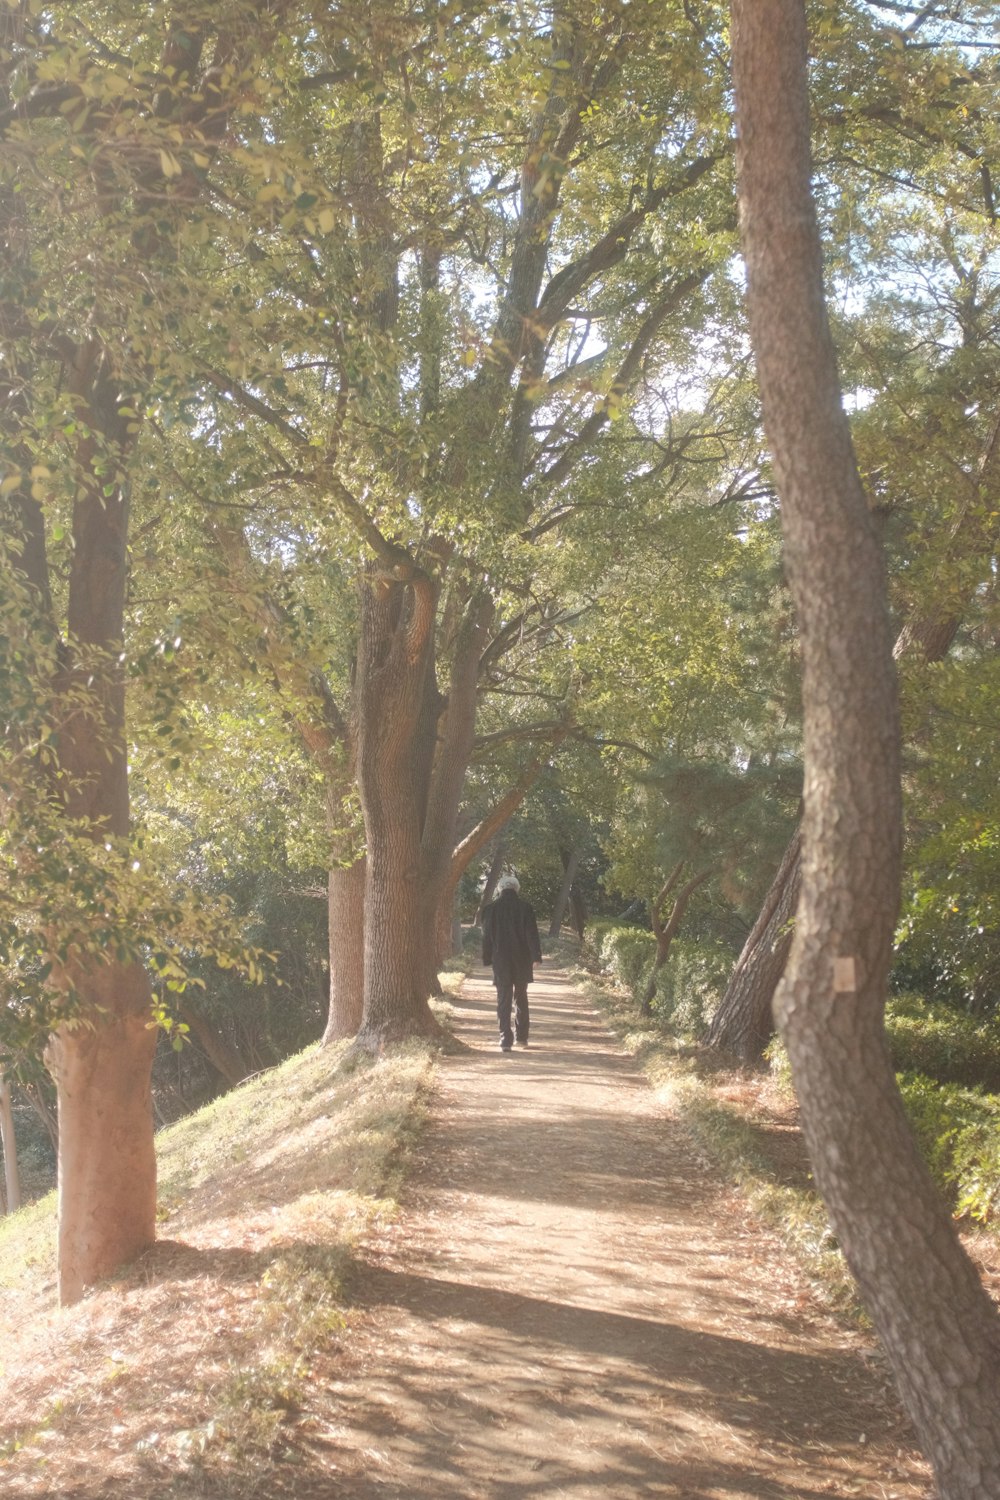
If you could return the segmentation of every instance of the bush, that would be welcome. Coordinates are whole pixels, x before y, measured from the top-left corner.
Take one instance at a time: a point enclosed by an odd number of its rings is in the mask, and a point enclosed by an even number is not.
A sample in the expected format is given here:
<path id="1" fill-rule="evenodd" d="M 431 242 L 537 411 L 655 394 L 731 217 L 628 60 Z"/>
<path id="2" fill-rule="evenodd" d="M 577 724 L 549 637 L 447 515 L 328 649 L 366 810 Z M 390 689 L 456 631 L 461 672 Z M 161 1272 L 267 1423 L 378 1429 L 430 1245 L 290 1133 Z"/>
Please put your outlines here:
<path id="1" fill-rule="evenodd" d="M 712 944 L 675 940 L 666 963 L 657 976 L 657 988 L 653 1003 L 654 1014 L 677 1035 L 692 1039 L 702 1036 L 709 1024 L 732 971 L 733 958 L 728 949 Z"/>
<path id="2" fill-rule="evenodd" d="M 588 933 L 588 941 L 594 952 L 600 972 L 610 977 L 614 984 L 630 993 L 638 1005 L 641 1000 L 656 955 L 656 940 L 652 933 L 631 927 L 622 927 L 609 924 L 593 924 Z"/>
<path id="3" fill-rule="evenodd" d="M 905 994 L 891 998 L 886 1011 L 886 1027 L 894 1063 L 899 1072 L 921 1074 L 940 1082 L 1000 1092 L 1000 1033 L 995 1025 L 940 1007 L 933 1007 L 919 996 Z"/>
<path id="4" fill-rule="evenodd" d="M 666 965 L 659 971 L 652 1007 L 653 1016 L 677 1035 L 687 1038 L 701 1035 L 708 1024 L 731 972 L 733 960 L 728 950 L 711 944 L 674 940 Z M 653 934 L 640 929 L 595 923 L 588 935 L 600 972 L 610 977 L 615 985 L 629 993 L 638 1006 L 642 1001 L 656 955 L 656 940 Z"/>
<path id="5" fill-rule="evenodd" d="M 968 1216 L 981 1223 L 994 1218 L 1000 1205 L 1000 1101 L 976 1089 L 964 1089 L 917 1074 L 903 1074 L 899 1080 L 905 1107 L 933 1176 L 951 1202 L 957 1216 Z"/>

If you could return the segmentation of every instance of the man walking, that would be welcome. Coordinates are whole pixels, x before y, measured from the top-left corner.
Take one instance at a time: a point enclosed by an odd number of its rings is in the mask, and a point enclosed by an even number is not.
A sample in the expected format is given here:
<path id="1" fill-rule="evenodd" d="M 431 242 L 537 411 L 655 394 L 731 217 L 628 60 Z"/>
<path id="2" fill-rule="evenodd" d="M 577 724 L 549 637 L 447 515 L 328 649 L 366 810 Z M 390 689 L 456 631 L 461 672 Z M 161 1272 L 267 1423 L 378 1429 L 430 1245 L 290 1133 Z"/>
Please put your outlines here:
<path id="1" fill-rule="evenodd" d="M 511 874 L 499 880 L 497 897 L 484 912 L 482 955 L 484 964 L 492 964 L 494 982 L 497 990 L 497 1009 L 501 1052 L 511 1052 L 515 1038 L 519 1047 L 528 1046 L 529 1018 L 527 987 L 533 978 L 533 963 L 543 962 L 536 919 L 531 906 L 519 896 L 519 881 Z M 514 1027 L 512 1032 L 511 1021 L 512 1003 Z"/>

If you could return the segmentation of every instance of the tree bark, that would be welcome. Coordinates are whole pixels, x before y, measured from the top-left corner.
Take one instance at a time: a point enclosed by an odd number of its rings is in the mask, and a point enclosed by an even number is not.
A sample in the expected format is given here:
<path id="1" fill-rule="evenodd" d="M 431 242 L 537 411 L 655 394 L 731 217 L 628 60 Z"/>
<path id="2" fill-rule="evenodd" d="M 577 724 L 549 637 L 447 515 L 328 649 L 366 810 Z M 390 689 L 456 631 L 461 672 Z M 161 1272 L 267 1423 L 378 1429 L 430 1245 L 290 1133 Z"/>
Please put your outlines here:
<path id="1" fill-rule="evenodd" d="M 441 1031 L 428 1005 L 429 952 L 435 933 L 427 930 L 425 905 L 421 898 L 421 840 L 425 788 L 414 784 L 414 753 L 418 728 L 423 718 L 426 677 L 431 661 L 437 594 L 435 583 L 408 559 L 400 564 L 401 579 L 370 564 L 361 585 L 359 648 L 356 684 L 358 707 L 358 780 L 365 825 L 368 863 L 364 917 L 365 939 L 363 1017 L 357 1040 L 359 1048 L 378 1052 L 387 1044 L 417 1034 L 437 1035 Z"/>
<path id="2" fill-rule="evenodd" d="M 715 1015 L 706 1043 L 735 1055 L 746 1065 L 758 1064 L 773 1032 L 772 1000 L 784 970 L 791 944 L 791 931 L 800 885 L 800 840 L 798 831 L 791 841 Z M 997 543 L 994 506 L 988 498 L 1000 475 L 1000 413 L 993 420 L 974 475 L 967 478 L 970 490 L 949 535 L 945 564 L 960 567 L 964 579 L 957 608 L 954 587 L 943 601 L 917 607 L 901 628 L 892 650 L 895 661 L 915 660 L 926 665 L 945 659 L 961 626 L 963 604 L 992 577 L 991 566 Z M 967 566 L 971 560 L 979 558 L 979 568 Z"/>
<path id="3" fill-rule="evenodd" d="M 4 1164 L 6 1211 L 9 1214 L 16 1212 L 21 1205 L 20 1182 L 18 1167 L 16 1139 L 9 1086 L 1 1069 L 0 1072 L 0 1146 L 3 1152 Z"/>
<path id="4" fill-rule="evenodd" d="M 236 1046 L 227 1041 L 210 1020 L 189 998 L 178 1001 L 176 1008 L 178 1016 L 189 1028 L 192 1039 L 197 1042 L 212 1066 L 229 1087 L 235 1087 L 250 1075 L 252 1070 Z"/>
<path id="5" fill-rule="evenodd" d="M 497 844 L 491 860 L 483 890 L 475 917 L 475 925 L 480 925 L 483 912 L 493 899 L 493 895 L 502 872 L 506 856 L 506 846 L 501 839 Z"/>
<path id="6" fill-rule="evenodd" d="M 775 990 L 785 970 L 792 939 L 793 926 L 801 885 L 801 837 L 798 829 L 788 846 L 756 922 L 744 945 L 724 995 L 714 1015 L 706 1037 L 706 1045 L 730 1053 L 748 1067 L 759 1064 L 774 1030 L 772 1003 Z"/>
<path id="7" fill-rule="evenodd" d="M 451 943 L 452 908 L 457 881 L 451 878 L 462 792 L 474 742 L 477 704 L 479 665 L 494 607 L 492 598 L 484 591 L 467 599 L 453 645 L 446 706 L 443 716 L 435 684 L 431 683 L 441 729 L 433 746 L 421 835 L 422 895 L 427 922 L 434 939 L 429 958 L 428 984 L 436 988 L 438 971 Z"/>
<path id="8" fill-rule="evenodd" d="M 335 868 L 330 871 L 328 889 L 330 984 L 328 1018 L 321 1045 L 356 1035 L 361 1025 L 363 1012 L 365 931 L 364 924 L 365 892 L 367 861 L 362 857 L 346 868 Z"/>
<path id="9" fill-rule="evenodd" d="M 686 883 L 678 893 L 666 924 L 661 923 L 662 902 L 670 889 L 666 886 L 652 906 L 652 923 L 657 942 L 657 949 L 653 965 L 640 1007 L 640 1014 L 650 1016 L 656 991 L 657 976 L 667 961 L 673 941 L 680 926 L 692 895 L 713 874 L 710 869 L 701 872 Z"/>
<path id="10" fill-rule="evenodd" d="M 58 1091 L 59 1286 L 62 1303 L 74 1302 L 90 1287 L 155 1240 L 156 1175 L 150 1081 L 155 1043 L 148 976 L 136 963 L 105 962 L 105 954 L 82 954 L 56 971 L 78 1000 L 81 1018 L 58 1027 L 47 1049 Z M 106 352 L 95 344 L 81 348 L 71 380 L 79 411 L 87 412 L 87 431 L 77 453 L 78 488 L 73 517 L 73 558 L 70 572 L 67 619 L 69 642 L 59 689 L 69 707 L 61 725 L 59 741 L 61 784 L 68 818 L 96 840 L 127 836 L 129 823 L 124 684 L 120 663 L 127 567 L 128 496 L 123 486 L 109 492 L 98 474 L 110 452 L 122 464 L 131 441 L 118 408 L 125 401 Z"/>
<path id="11" fill-rule="evenodd" d="M 156 1175 L 150 1078 L 156 1035 L 150 1024 L 150 993 L 147 975 L 138 965 L 106 965 L 79 977 L 76 985 L 94 1025 L 62 1026 L 49 1043 L 46 1057 L 57 1083 L 59 1120 L 58 1182 L 59 1220 L 59 1295 L 63 1305 L 77 1301 L 88 1288 L 134 1257 L 155 1239 Z"/>
<path id="12" fill-rule="evenodd" d="M 564 877 L 554 905 L 549 932 L 549 938 L 558 938 L 561 929 L 579 864 L 580 855 L 578 850 L 574 848 L 570 853 L 560 849 L 561 860 L 564 866 Z"/>
<path id="13" fill-rule="evenodd" d="M 1000 1415 L 995 1398 L 1000 1367 L 1000 1320 L 959 1243 L 955 1228 L 918 1152 L 896 1086 L 884 1033 L 883 1011 L 898 898 L 900 849 L 899 726 L 882 557 L 854 460 L 825 309 L 819 234 L 811 195 L 805 10 L 802 0 L 732 0 L 741 231 L 747 265 L 751 330 L 779 493 L 788 572 L 803 639 L 805 762 L 802 894 L 788 971 L 776 995 L 776 1017 L 790 1057 L 815 1176 L 836 1232 L 888 1354 L 902 1397 L 934 1468 L 941 1500 L 977 1500 L 1000 1493 Z"/>

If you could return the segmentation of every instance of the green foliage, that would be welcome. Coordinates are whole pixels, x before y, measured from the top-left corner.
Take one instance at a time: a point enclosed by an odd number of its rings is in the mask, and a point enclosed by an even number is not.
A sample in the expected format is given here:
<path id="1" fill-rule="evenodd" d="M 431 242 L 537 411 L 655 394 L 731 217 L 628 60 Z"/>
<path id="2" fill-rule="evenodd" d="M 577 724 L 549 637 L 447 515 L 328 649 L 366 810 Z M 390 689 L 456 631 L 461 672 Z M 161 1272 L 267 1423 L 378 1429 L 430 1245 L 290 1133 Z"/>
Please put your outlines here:
<path id="1" fill-rule="evenodd" d="M 886 1028 L 895 1067 L 901 1072 L 923 1074 L 939 1083 L 955 1084 L 966 1088 L 978 1087 L 1000 1094 L 1000 1032 L 995 1021 L 982 1021 L 911 994 L 890 998 L 886 1014 Z"/>
<path id="2" fill-rule="evenodd" d="M 693 1040 L 703 1035 L 709 1024 L 730 976 L 733 964 L 733 956 L 729 949 L 721 945 L 675 938 L 666 963 L 658 973 L 656 992 L 653 1001 L 653 1013 L 674 1035 Z"/>
<path id="3" fill-rule="evenodd" d="M 598 923 L 592 926 L 587 935 L 588 946 L 595 952 L 600 971 L 608 976 L 614 984 L 630 993 L 638 1004 L 655 957 L 656 941 L 652 933 L 635 928 Z"/>
<path id="4" fill-rule="evenodd" d="M 967 1216 L 980 1223 L 995 1220 L 1000 1201 L 1000 1098 L 988 1096 L 983 1091 L 940 1084 L 919 1074 L 903 1074 L 899 1080 L 904 1102 L 913 1128 L 936 1181 L 954 1205 L 956 1217 Z"/>

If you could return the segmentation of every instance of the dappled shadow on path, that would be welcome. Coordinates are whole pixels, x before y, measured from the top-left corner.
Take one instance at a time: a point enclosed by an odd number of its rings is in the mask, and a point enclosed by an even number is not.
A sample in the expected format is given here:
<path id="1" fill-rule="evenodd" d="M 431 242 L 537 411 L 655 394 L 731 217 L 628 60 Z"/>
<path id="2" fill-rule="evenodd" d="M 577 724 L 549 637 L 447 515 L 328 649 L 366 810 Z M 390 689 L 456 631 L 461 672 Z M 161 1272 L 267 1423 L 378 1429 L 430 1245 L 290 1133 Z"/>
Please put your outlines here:
<path id="1" fill-rule="evenodd" d="M 679 1125 L 662 1111 L 584 997 L 563 976 L 545 971 L 531 991 L 532 1047 L 502 1058 L 496 1049 L 493 992 L 484 974 L 474 976 L 454 1005 L 459 1034 L 475 1050 L 443 1065 L 436 1110 L 398 1232 L 388 1229 L 355 1282 L 355 1294 L 371 1340 L 359 1368 L 330 1370 L 331 1430 L 313 1437 L 317 1459 L 338 1466 L 338 1496 L 454 1500 L 552 1496 L 565 1500 L 624 1500 L 646 1495 L 698 1500 L 893 1493 L 908 1499 L 925 1493 L 919 1468 L 896 1459 L 907 1432 L 885 1395 L 878 1364 L 864 1357 L 857 1340 L 826 1325 L 772 1245 L 708 1174 Z"/>

